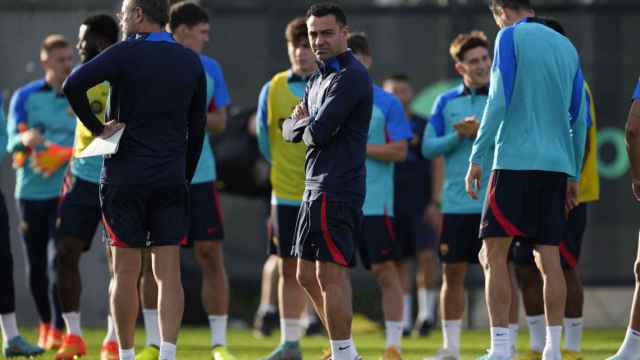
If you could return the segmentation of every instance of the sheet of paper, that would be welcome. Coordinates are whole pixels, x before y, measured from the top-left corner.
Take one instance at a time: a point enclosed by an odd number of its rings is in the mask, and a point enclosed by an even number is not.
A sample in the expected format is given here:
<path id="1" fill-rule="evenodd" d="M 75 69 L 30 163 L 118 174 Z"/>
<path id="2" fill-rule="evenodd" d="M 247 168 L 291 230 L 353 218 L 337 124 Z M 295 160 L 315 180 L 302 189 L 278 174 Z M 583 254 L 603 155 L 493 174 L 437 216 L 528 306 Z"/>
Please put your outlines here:
<path id="1" fill-rule="evenodd" d="M 106 139 L 100 137 L 96 137 L 77 157 L 82 158 L 86 157 L 101 156 L 111 155 L 117 152 L 119 143 L 121 138 L 124 131 L 124 127 L 115 133 L 110 137 Z"/>

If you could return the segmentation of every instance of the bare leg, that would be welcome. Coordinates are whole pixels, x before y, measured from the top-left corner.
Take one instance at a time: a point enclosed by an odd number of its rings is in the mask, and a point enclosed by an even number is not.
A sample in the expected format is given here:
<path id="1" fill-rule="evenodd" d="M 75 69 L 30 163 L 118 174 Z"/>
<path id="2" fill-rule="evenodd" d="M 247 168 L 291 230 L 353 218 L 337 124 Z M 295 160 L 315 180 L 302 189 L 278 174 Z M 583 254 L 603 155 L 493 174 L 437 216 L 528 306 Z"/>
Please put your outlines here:
<path id="1" fill-rule="evenodd" d="M 305 304 L 304 291 L 296 279 L 296 275 L 298 262 L 297 258 L 290 258 L 285 257 L 280 261 L 279 293 L 280 313 L 282 319 L 299 319 L 301 316 L 305 308 Z"/>
<path id="2" fill-rule="evenodd" d="M 308 297 L 311 301 L 315 309 L 316 313 L 326 329 L 328 329 L 325 313 L 325 308 L 324 301 L 318 280 L 316 276 L 316 263 L 300 259 L 298 259 L 297 278 L 298 282 L 305 291 Z"/>
<path id="3" fill-rule="evenodd" d="M 546 319 L 548 326 L 562 326 L 564 316 L 566 297 L 566 286 L 565 281 L 560 263 L 559 250 L 557 246 L 536 246 L 534 252 L 537 265 L 543 277 L 544 287 L 544 298 Z"/>
<path id="4" fill-rule="evenodd" d="M 116 324 L 116 332 L 121 349 L 132 349 L 134 346 L 135 324 L 138 313 L 138 300 L 137 283 L 141 268 L 141 253 L 140 249 L 112 247 L 114 277 L 113 275 L 113 290 L 111 296 L 111 312 Z"/>
<path id="5" fill-rule="evenodd" d="M 544 314 L 543 283 L 539 270 L 533 265 L 530 266 L 518 265 L 515 270 L 516 276 L 521 289 L 525 313 L 529 316 L 536 316 Z"/>
<path id="6" fill-rule="evenodd" d="M 436 289 L 438 286 L 438 275 L 439 271 L 438 266 L 438 261 L 436 253 L 430 250 L 428 251 L 424 251 L 419 253 L 418 258 L 418 270 L 416 275 L 417 288 Z"/>
<path id="7" fill-rule="evenodd" d="M 509 310 L 511 299 L 511 287 L 503 285 L 511 283 L 507 261 L 508 253 L 512 241 L 512 237 L 503 237 L 499 238 L 490 238 L 484 239 L 483 254 L 484 258 L 482 262 L 485 275 L 485 285 L 486 293 L 485 293 L 490 319 L 490 323 L 492 327 L 508 328 L 509 322 Z"/>
<path id="8" fill-rule="evenodd" d="M 509 266 L 509 272 L 511 288 L 511 302 L 509 314 L 509 324 L 517 324 L 519 319 L 519 298 L 518 294 L 516 281 L 515 276 L 515 272 L 512 266 Z"/>
<path id="9" fill-rule="evenodd" d="M 636 282 L 631 311 L 631 314 L 629 323 L 629 327 L 634 330 L 640 332 L 640 247 L 639 245 L 634 270 Z"/>
<path id="10" fill-rule="evenodd" d="M 579 275 L 575 269 L 566 269 L 564 272 L 565 282 L 566 280 L 567 294 L 565 316 L 567 318 L 581 318 L 583 314 L 584 294 L 582 284 Z"/>
<path id="11" fill-rule="evenodd" d="M 152 267 L 151 254 L 147 248 L 142 251 L 142 264 L 143 268 L 140 277 L 139 287 L 140 297 L 143 309 L 157 309 L 158 303 L 158 288 L 154 276 Z"/>
<path id="12" fill-rule="evenodd" d="M 265 262 L 263 266 L 261 285 L 261 290 L 260 305 L 263 306 L 267 305 L 271 305 L 275 306 L 277 303 L 277 287 L 279 274 L 278 273 L 278 266 L 279 256 L 271 255 Z"/>
<path id="13" fill-rule="evenodd" d="M 222 242 L 218 241 L 195 241 L 194 252 L 196 260 L 199 265 L 202 272 L 202 286 L 201 293 L 202 301 L 205 311 L 210 315 L 227 315 L 228 311 L 229 297 L 229 289 L 226 271 L 225 269 L 222 248 Z"/>
<path id="14" fill-rule="evenodd" d="M 443 263 L 443 284 L 441 290 L 441 302 L 442 320 L 459 320 L 463 319 L 465 306 L 464 293 L 464 281 L 466 272 L 468 267 L 467 263 Z"/>
<path id="15" fill-rule="evenodd" d="M 181 281 L 180 262 L 180 250 L 179 246 L 160 246 L 152 248 L 152 261 L 153 271 L 158 287 L 159 294 L 158 301 L 160 331 L 162 342 L 167 342 L 172 344 L 176 344 L 182 318 L 184 307 L 184 295 Z"/>
<path id="16" fill-rule="evenodd" d="M 371 269 L 375 276 L 376 280 L 382 291 L 382 301 L 385 321 L 402 321 L 402 301 L 403 291 L 400 278 L 396 268 L 395 262 L 391 261 L 386 261 L 385 263 L 373 264 Z"/>

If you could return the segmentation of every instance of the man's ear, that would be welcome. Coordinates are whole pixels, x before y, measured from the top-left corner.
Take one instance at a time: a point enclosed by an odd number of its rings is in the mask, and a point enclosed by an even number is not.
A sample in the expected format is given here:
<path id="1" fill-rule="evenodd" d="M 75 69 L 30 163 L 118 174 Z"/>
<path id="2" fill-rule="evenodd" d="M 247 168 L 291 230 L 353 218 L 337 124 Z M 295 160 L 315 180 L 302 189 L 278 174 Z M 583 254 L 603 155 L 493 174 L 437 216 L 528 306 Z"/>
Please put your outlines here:
<path id="1" fill-rule="evenodd" d="M 466 73 L 466 69 L 464 65 L 460 62 L 456 62 L 454 66 L 454 67 L 456 71 L 460 76 L 464 76 Z"/>
<path id="2" fill-rule="evenodd" d="M 351 31 L 351 27 L 349 25 L 345 25 L 343 26 L 342 27 L 343 34 L 346 38 L 348 35 Z"/>

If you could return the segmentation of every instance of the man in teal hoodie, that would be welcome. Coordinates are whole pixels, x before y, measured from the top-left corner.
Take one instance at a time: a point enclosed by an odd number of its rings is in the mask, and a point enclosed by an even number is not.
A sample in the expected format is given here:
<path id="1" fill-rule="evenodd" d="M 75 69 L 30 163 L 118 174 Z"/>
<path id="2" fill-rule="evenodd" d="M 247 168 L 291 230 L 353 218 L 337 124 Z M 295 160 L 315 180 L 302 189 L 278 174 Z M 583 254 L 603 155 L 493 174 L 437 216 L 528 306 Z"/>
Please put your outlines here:
<path id="1" fill-rule="evenodd" d="M 582 162 L 586 137 L 586 106 L 583 76 L 577 51 L 568 39 L 545 25 L 527 21 L 535 14 L 528 0 L 492 0 L 491 6 L 496 22 L 501 29 L 496 40 L 490 92 L 478 135 L 473 147 L 466 182 L 467 192 L 474 198 L 478 197 L 477 189 L 483 182 L 481 165 L 491 154 L 490 147 L 495 146 L 492 175 L 489 181 L 480 230 L 480 235 L 484 242 L 484 248 L 481 256 L 485 271 L 487 299 L 491 326 L 491 349 L 486 359 L 497 360 L 510 359 L 509 321 L 510 288 L 502 285 L 509 280 L 507 257 L 514 236 L 526 239 L 534 243 L 536 263 L 543 276 L 547 327 L 547 339 L 542 359 L 552 360 L 561 359 L 560 344 L 566 294 L 566 287 L 561 267 L 558 246 L 563 237 L 567 212 L 577 205 L 577 183 Z"/>

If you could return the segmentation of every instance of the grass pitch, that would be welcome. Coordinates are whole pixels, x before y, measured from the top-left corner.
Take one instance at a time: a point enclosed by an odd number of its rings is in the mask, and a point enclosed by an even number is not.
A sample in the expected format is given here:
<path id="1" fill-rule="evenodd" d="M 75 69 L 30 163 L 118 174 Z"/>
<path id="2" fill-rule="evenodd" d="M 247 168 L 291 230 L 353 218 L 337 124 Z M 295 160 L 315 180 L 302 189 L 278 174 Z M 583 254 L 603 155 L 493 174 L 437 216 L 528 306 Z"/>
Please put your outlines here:
<path id="1" fill-rule="evenodd" d="M 253 360 L 260 359 L 268 354 L 279 342 L 279 335 L 278 331 L 268 338 L 257 339 L 253 337 L 251 330 L 230 330 L 228 336 L 228 349 L 240 360 Z M 602 360 L 615 353 L 624 336 L 624 330 L 588 330 L 584 332 L 583 347 L 584 360 Z M 211 359 L 209 352 L 210 337 L 208 328 L 202 327 L 186 327 L 181 330 L 178 345 L 178 360 L 204 360 Z M 382 354 L 385 342 L 382 330 L 374 330 L 369 326 L 355 321 L 354 326 L 354 339 L 359 353 L 367 360 L 379 359 Z M 429 337 L 421 338 L 404 338 L 402 353 L 404 360 L 421 360 L 425 357 L 435 355 L 441 345 L 442 338 L 440 330 L 436 329 Z M 489 335 L 488 330 L 463 331 L 461 342 L 463 359 L 475 359 L 484 354 L 489 345 Z M 328 341 L 326 337 L 303 338 L 302 344 L 305 360 L 317 360 L 324 349 L 328 347 Z M 105 329 L 85 329 L 84 334 L 88 347 L 88 356 L 83 358 L 87 360 L 99 360 L 99 351 L 101 342 L 105 333 Z M 522 353 L 528 346 L 528 338 L 525 329 L 521 328 L 522 332 L 519 336 L 518 350 Z M 144 346 L 144 332 L 140 329 L 136 335 L 137 351 Z M 34 330 L 24 328 L 23 333 L 31 342 L 36 338 Z M 53 352 L 48 352 L 40 359 L 53 359 Z"/>

